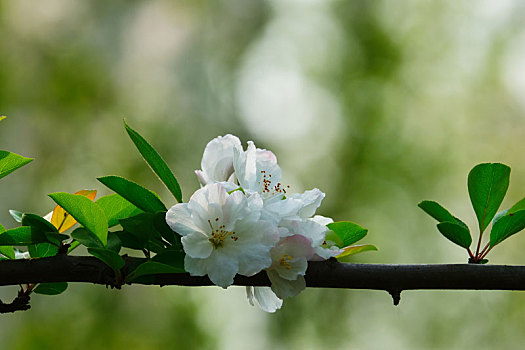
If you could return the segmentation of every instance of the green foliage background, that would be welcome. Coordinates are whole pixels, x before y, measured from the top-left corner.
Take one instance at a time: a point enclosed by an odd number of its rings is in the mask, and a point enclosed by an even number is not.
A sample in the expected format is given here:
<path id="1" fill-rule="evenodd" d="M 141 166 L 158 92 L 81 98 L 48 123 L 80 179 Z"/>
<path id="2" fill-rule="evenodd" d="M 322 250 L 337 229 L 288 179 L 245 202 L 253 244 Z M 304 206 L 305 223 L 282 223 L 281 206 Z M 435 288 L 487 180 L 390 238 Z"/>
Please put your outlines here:
<path id="1" fill-rule="evenodd" d="M 297 191 L 317 187 L 328 193 L 320 212 L 337 220 L 353 220 L 370 230 L 364 243 L 375 243 L 381 250 L 356 256 L 355 262 L 382 263 L 466 263 L 465 252 L 440 237 L 433 222 L 415 206 L 423 199 L 436 199 L 474 228 L 477 222 L 469 203 L 465 176 L 477 162 L 498 161 L 512 166 L 510 191 L 502 207 L 508 207 L 523 197 L 525 190 L 524 134 L 525 48 L 525 6 L 519 1 L 265 1 L 247 0 L 193 1 L 101 1 L 77 2 L 46 0 L 37 6 L 30 0 L 0 0 L 0 113 L 9 116 L 0 126 L 0 147 L 36 159 L 0 183 L 0 222 L 8 228 L 15 226 L 6 210 L 16 209 L 43 215 L 54 208 L 48 193 L 89 188 L 108 194 L 95 177 L 112 174 L 122 175 L 157 191 L 166 202 L 171 197 L 141 160 L 122 127 L 122 116 L 148 139 L 169 163 L 181 184 L 185 201 L 198 186 L 192 170 L 197 169 L 205 144 L 215 136 L 232 133 L 276 152 L 287 182 Z M 400 306 L 394 308 L 387 293 L 364 291 L 308 290 L 288 301 L 277 314 L 267 314 L 246 304 L 243 288 L 128 287 L 119 292 L 99 286 L 71 284 L 66 294 L 58 297 L 34 296 L 31 311 L 0 317 L 1 348 L 12 349 L 148 349 L 152 348 L 267 349 L 303 348 L 410 349 L 510 348 L 525 341 L 522 324 L 525 319 L 525 294 L 516 292 L 404 292 Z M 525 237 L 517 236 L 510 245 L 505 242 L 490 254 L 491 263 L 525 265 Z M 17 290 L 13 287 L 0 289 L 1 300 L 11 299 Z"/>

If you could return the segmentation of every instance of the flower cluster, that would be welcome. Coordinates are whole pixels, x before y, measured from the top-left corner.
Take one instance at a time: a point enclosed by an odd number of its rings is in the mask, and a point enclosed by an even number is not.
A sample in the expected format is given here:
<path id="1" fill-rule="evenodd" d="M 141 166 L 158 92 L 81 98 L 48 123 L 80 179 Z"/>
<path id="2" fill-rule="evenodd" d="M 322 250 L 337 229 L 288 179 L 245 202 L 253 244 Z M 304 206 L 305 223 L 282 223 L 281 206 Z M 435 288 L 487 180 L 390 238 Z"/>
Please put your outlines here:
<path id="1" fill-rule="evenodd" d="M 264 311 L 273 312 L 281 307 L 282 299 L 297 295 L 305 288 L 305 276 L 309 260 L 324 260 L 339 254 L 343 251 L 326 239 L 327 226 L 333 220 L 314 214 L 326 195 L 317 188 L 301 193 L 291 193 L 290 188 L 281 182 L 281 170 L 272 151 L 257 148 L 252 141 L 248 141 L 248 148 L 244 150 L 239 139 L 231 134 L 213 139 L 206 145 L 201 164 L 201 170 L 194 171 L 202 187 L 193 194 L 188 203 L 175 204 L 166 214 L 166 220 L 169 226 L 182 237 L 181 241 L 186 254 L 184 264 L 185 270 L 193 276 L 208 276 L 214 284 L 226 288 L 232 284 L 236 274 L 251 276 L 265 269 L 272 287 L 247 287 L 248 300 L 253 305 L 255 300 Z"/>

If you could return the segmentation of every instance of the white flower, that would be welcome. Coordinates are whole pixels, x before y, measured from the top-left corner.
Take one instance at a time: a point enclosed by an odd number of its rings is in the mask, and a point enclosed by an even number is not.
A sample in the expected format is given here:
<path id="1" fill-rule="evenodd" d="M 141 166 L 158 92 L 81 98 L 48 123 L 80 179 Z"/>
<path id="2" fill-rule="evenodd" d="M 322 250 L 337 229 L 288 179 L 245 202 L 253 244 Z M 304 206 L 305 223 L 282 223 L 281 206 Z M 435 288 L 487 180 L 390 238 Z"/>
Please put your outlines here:
<path id="1" fill-rule="evenodd" d="M 294 221 L 287 221 L 285 227 L 293 234 L 298 234 L 310 238 L 312 249 L 313 247 L 315 254 L 308 260 L 317 261 L 325 260 L 338 255 L 344 251 L 326 241 L 326 234 L 329 230 L 326 225 L 334 221 L 330 218 L 325 217 L 318 215 L 315 216 L 304 220 Z"/>
<path id="2" fill-rule="evenodd" d="M 195 170 L 195 174 L 197 175 L 199 181 L 203 186 L 207 184 L 226 181 L 235 182 L 235 179 L 233 165 L 233 148 L 242 148 L 240 140 L 235 136 L 228 134 L 226 135 L 215 138 L 208 143 L 204 151 L 203 157 L 201 161 L 201 170 Z"/>
<path id="3" fill-rule="evenodd" d="M 233 283 L 233 279 L 236 274 L 251 276 L 270 266 L 271 262 L 270 250 L 275 244 L 279 236 L 277 226 L 260 219 L 262 200 L 259 196 L 253 195 L 248 198 L 240 190 L 228 194 L 221 183 L 208 184 L 194 193 L 188 203 L 180 203 L 170 208 L 166 215 L 166 221 L 171 228 L 182 236 L 182 242 L 185 253 L 185 270 L 194 276 L 201 276 L 208 275 L 211 281 L 215 284 L 225 288 Z"/>
<path id="4" fill-rule="evenodd" d="M 310 240 L 303 236 L 299 235 L 294 235 L 280 240 L 275 247 L 271 250 L 272 264 L 266 271 L 271 283 L 271 289 L 264 287 L 247 287 L 247 296 L 251 305 L 254 305 L 253 299 L 255 299 L 261 308 L 268 312 L 273 312 L 281 306 L 283 299 L 297 295 L 307 286 L 304 278 L 308 265 L 307 261 L 314 254 Z"/>
<path id="5" fill-rule="evenodd" d="M 300 293 L 306 286 L 304 278 L 308 265 L 307 261 L 313 256 L 314 252 L 311 246 L 311 241 L 307 238 L 301 235 L 295 235 L 284 238 L 271 250 L 272 264 L 266 271 L 269 278 L 272 283 L 271 288 L 278 298 L 282 299 L 294 296 Z"/>

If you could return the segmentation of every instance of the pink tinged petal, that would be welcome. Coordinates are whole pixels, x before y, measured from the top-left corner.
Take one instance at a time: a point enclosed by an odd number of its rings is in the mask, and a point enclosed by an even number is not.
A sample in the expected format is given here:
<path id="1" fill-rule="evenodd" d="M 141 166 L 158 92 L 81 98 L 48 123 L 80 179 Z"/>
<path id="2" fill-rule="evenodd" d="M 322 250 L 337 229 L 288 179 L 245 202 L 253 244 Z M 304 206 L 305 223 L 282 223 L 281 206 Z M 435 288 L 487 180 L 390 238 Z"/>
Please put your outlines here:
<path id="1" fill-rule="evenodd" d="M 315 189 L 307 191 L 301 194 L 291 194 L 290 198 L 298 199 L 303 203 L 303 207 L 299 211 L 299 216 L 304 219 L 308 218 L 314 215 L 316 210 L 320 205 L 325 196 L 325 194 L 318 189 L 316 187 Z"/>
<path id="2" fill-rule="evenodd" d="M 267 274 L 272 284 L 271 287 L 272 291 L 276 294 L 276 296 L 282 299 L 292 297 L 298 294 L 305 289 L 306 285 L 305 280 L 303 276 L 298 276 L 297 280 L 288 280 L 283 278 L 275 271 L 271 270 L 267 270 Z"/>
<path id="3" fill-rule="evenodd" d="M 305 237 L 300 235 L 296 235 L 284 238 L 272 249 L 271 254 L 273 262 L 271 269 L 276 271 L 283 278 L 289 280 L 293 280 L 297 279 L 299 275 L 305 275 L 308 266 L 307 261 L 309 259 L 314 255 L 314 251 L 311 245 L 311 241 Z"/>
<path id="4" fill-rule="evenodd" d="M 216 285 L 226 288 L 232 284 L 235 276 L 238 272 L 238 262 L 234 259 L 221 253 L 220 251 L 216 250 L 211 254 L 209 259 L 207 259 L 207 268 L 208 276 L 212 282 Z"/>
<path id="5" fill-rule="evenodd" d="M 196 232 L 185 236 L 181 239 L 184 250 L 186 254 L 194 258 L 204 259 L 209 257 L 213 250 L 213 244 L 209 240 L 209 238 L 205 233 Z"/>
<path id="6" fill-rule="evenodd" d="M 276 181 L 280 181 L 281 177 L 281 169 L 277 163 L 277 159 L 274 153 L 270 151 L 263 149 L 256 149 L 256 164 L 258 170 L 263 170 L 272 175 L 272 180 Z"/>
<path id="7" fill-rule="evenodd" d="M 286 261 L 289 265 L 281 265 L 275 269 L 279 275 L 281 277 L 287 280 L 296 280 L 300 276 L 304 276 L 306 272 L 308 265 L 307 260 L 304 256 L 299 258 L 294 257 L 290 260 Z M 285 259 L 287 257 L 282 257 Z"/>
<path id="8" fill-rule="evenodd" d="M 326 231 L 327 233 L 328 229 L 325 225 L 321 225 L 310 219 L 302 221 L 298 222 L 294 222 L 292 225 L 292 230 L 294 233 L 302 235 L 310 239 L 314 248 L 322 245 L 325 239 Z"/>
<path id="9" fill-rule="evenodd" d="M 254 287 L 254 296 L 259 305 L 262 310 L 268 312 L 272 313 L 281 308 L 283 301 L 274 293 L 270 287 Z"/>
<path id="10" fill-rule="evenodd" d="M 209 178 L 207 174 L 200 170 L 196 170 L 194 171 L 198 179 L 199 183 L 203 186 L 204 186 L 210 182 Z"/>
<path id="11" fill-rule="evenodd" d="M 191 216 L 191 214 L 186 203 L 180 203 L 170 208 L 166 214 L 166 222 L 170 227 L 174 231 L 183 236 L 196 232 L 202 232 L 202 229 L 196 225 Z"/>

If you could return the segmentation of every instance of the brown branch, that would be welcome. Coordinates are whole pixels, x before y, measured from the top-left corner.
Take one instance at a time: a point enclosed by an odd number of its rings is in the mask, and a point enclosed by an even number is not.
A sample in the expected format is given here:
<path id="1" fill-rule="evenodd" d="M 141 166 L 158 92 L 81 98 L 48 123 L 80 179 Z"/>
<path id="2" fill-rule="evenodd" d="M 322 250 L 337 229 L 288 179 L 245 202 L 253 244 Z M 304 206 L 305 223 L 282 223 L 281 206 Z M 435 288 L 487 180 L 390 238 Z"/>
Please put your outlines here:
<path id="1" fill-rule="evenodd" d="M 400 293 L 405 290 L 525 290 L 525 266 L 486 265 L 468 264 L 422 265 L 348 264 L 331 260 L 322 262 L 310 262 L 306 277 L 307 287 L 384 290 L 391 294 L 396 305 L 399 301 Z M 113 271 L 99 260 L 93 257 L 69 256 L 56 256 L 47 258 L 20 260 L 6 260 L 0 262 L 0 286 L 48 282 L 79 282 L 101 284 L 117 287 Z M 160 274 L 140 279 L 129 284 L 200 286 L 213 285 L 207 277 L 193 277 L 185 273 L 179 274 Z M 237 276 L 234 285 L 269 286 L 267 275 L 263 272 L 251 277 Z M 146 260 L 142 258 L 125 257 L 126 264 L 123 270 L 124 274 Z"/>

